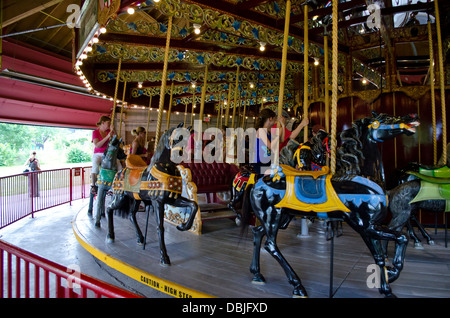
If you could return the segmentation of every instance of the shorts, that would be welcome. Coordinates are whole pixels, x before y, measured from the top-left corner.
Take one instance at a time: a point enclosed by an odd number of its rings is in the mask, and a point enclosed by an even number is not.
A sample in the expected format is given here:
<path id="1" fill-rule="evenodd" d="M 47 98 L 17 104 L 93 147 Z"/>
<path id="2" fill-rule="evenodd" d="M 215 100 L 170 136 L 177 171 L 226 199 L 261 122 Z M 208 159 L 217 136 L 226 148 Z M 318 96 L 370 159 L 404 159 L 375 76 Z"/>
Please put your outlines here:
<path id="1" fill-rule="evenodd" d="M 99 174 L 99 172 L 101 165 L 103 153 L 94 153 L 92 159 L 92 165 L 91 174 Z M 122 170 L 122 166 L 119 160 L 116 161 L 118 171 Z"/>
<path id="2" fill-rule="evenodd" d="M 92 166 L 91 173 L 94 174 L 98 174 L 101 164 L 103 153 L 94 153 L 92 159 Z"/>

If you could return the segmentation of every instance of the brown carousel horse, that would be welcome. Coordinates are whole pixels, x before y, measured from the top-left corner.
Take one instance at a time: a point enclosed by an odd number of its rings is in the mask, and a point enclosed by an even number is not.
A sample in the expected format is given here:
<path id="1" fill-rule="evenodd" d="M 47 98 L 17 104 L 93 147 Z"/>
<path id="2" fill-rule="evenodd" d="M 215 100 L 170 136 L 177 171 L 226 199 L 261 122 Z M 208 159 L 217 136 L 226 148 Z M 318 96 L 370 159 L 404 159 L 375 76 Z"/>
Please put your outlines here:
<path id="1" fill-rule="evenodd" d="M 113 190 L 114 194 L 111 204 L 107 209 L 108 225 L 107 241 L 113 242 L 115 237 L 114 231 L 113 216 L 114 213 L 124 218 L 130 216 L 131 220 L 135 227 L 138 244 L 144 243 L 144 239 L 136 219 L 136 215 L 141 201 L 145 204 L 146 210 L 152 207 L 155 214 L 158 234 L 159 236 L 161 259 L 161 265 L 170 265 L 170 260 L 166 248 L 164 238 L 164 205 L 167 204 L 177 207 L 185 208 L 189 209 L 189 216 L 187 221 L 177 226 L 177 230 L 184 231 L 189 230 L 192 226 L 198 207 L 197 203 L 181 196 L 182 193 L 183 181 L 176 164 L 171 161 L 171 150 L 176 142 L 172 140 L 171 136 L 175 128 L 171 128 L 162 135 L 156 149 L 149 166 L 148 167 L 139 156 L 129 156 L 127 159 L 127 167 L 116 174 L 113 184 Z M 184 123 L 180 123 L 177 128 L 181 128 Z"/>

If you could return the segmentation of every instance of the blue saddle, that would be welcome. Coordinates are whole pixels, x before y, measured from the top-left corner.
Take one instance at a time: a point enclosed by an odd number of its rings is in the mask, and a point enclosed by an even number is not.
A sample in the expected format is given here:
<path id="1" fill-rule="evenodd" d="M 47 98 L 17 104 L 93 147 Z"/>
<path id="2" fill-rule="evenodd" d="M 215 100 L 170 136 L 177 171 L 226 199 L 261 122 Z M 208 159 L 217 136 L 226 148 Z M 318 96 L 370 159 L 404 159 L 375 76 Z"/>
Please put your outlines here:
<path id="1" fill-rule="evenodd" d="M 298 200 L 310 204 L 319 204 L 327 202 L 327 196 L 325 186 L 326 176 L 321 176 L 317 178 L 313 178 L 312 176 L 296 176 L 294 189 L 295 189 L 295 195 Z"/>

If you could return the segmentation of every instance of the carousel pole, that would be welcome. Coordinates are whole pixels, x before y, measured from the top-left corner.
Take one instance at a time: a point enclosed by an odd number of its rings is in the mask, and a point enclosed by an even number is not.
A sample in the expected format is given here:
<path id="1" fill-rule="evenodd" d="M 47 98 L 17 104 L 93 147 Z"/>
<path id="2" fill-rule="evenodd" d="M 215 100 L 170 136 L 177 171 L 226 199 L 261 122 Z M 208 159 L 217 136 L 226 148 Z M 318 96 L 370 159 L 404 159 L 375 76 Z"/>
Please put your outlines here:
<path id="1" fill-rule="evenodd" d="M 146 134 L 145 138 L 145 142 L 147 145 L 147 140 L 149 128 L 150 119 L 151 109 L 152 99 L 152 95 L 150 95 L 149 106 L 147 120 Z"/>
<path id="2" fill-rule="evenodd" d="M 119 129 L 119 133 L 118 135 L 120 138 L 121 134 L 123 118 L 123 115 L 124 103 L 126 91 L 127 82 L 125 79 L 124 81 L 123 96 L 122 101 L 122 105 L 120 115 Z"/>
<path id="3" fill-rule="evenodd" d="M 236 111 L 238 95 L 239 77 L 239 66 L 237 67 L 235 85 L 234 98 L 233 113 L 232 118 L 232 122 L 231 127 L 234 128 L 234 124 L 235 120 Z"/>
<path id="4" fill-rule="evenodd" d="M 193 124 L 194 111 L 195 103 L 195 88 L 194 90 L 192 102 L 191 115 L 190 126 L 194 125 Z"/>
<path id="5" fill-rule="evenodd" d="M 185 103 L 185 110 L 184 115 L 185 113 L 183 124 L 184 122 L 184 127 L 186 127 L 187 112 L 187 107 L 188 103 Z"/>
<path id="6" fill-rule="evenodd" d="M 230 106 L 231 102 L 230 104 L 231 92 L 231 85 L 230 83 L 229 87 L 227 103 L 227 107 L 224 120 L 224 125 L 227 126 L 228 126 L 228 121 Z"/>
<path id="7" fill-rule="evenodd" d="M 438 0 L 435 0 L 435 16 L 437 33 L 438 51 L 439 68 L 440 82 L 441 98 L 442 118 L 442 133 L 443 149 L 442 156 L 445 160 L 447 157 L 447 136 L 446 119 L 445 96 L 444 70 L 443 59 L 442 39 L 441 37 L 440 20 Z"/>
<path id="8" fill-rule="evenodd" d="M 324 39 L 324 72 L 325 82 L 324 89 L 325 111 L 325 128 L 328 133 L 330 130 L 330 119 L 329 121 L 330 114 L 329 93 L 329 72 L 328 51 L 328 36 L 329 35 L 325 34 Z"/>
<path id="9" fill-rule="evenodd" d="M 333 36 L 332 45 L 332 93 L 331 116 L 331 155 L 330 166 L 331 174 L 335 174 L 336 166 L 336 150 L 337 142 L 336 138 L 337 122 L 337 99 L 338 77 L 338 0 L 333 0 L 332 5 L 332 38 Z"/>
<path id="10" fill-rule="evenodd" d="M 208 67 L 206 64 L 205 69 L 204 78 L 204 82 L 201 93 L 201 102 L 199 114 L 199 118 L 202 122 L 203 121 L 203 117 L 205 102 L 206 94 L 206 90 L 208 74 Z"/>
<path id="11" fill-rule="evenodd" d="M 118 87 L 120 79 L 121 63 L 122 59 L 120 57 L 119 59 L 118 68 L 116 80 L 115 90 L 114 94 L 113 107 L 111 119 L 111 127 L 114 128 L 115 115 L 115 111 L 117 102 L 117 97 Z"/>
<path id="12" fill-rule="evenodd" d="M 308 116 L 308 72 L 309 74 L 308 55 L 309 46 L 308 40 L 309 42 L 308 35 L 308 7 L 306 4 L 304 7 L 304 87 L 303 94 L 304 92 L 303 111 L 303 118 L 307 118 Z M 305 126 L 304 131 L 304 142 L 308 142 L 308 126 Z"/>
<path id="13" fill-rule="evenodd" d="M 429 54 L 430 58 L 430 83 L 431 105 L 432 122 L 433 132 L 433 164 L 436 165 L 438 160 L 437 155 L 437 146 L 436 123 L 436 115 L 435 102 L 434 71 L 434 61 L 433 42 L 431 26 L 430 20 L 428 19 L 427 27 L 428 29 Z"/>
<path id="14" fill-rule="evenodd" d="M 160 92 L 159 109 L 156 129 L 155 140 L 154 151 L 156 151 L 156 148 L 159 141 L 160 133 L 164 103 L 166 84 L 167 77 L 168 61 L 170 44 L 170 40 L 172 27 L 172 23 L 173 17 L 169 16 L 167 32 L 166 44 L 165 48 L 164 63 L 162 76 L 162 80 Z"/>
<path id="15" fill-rule="evenodd" d="M 287 56 L 288 42 L 289 29 L 290 19 L 291 5 L 291 1 L 287 0 L 286 3 L 285 21 L 284 30 L 283 44 L 282 53 L 282 59 L 280 79 L 280 84 L 277 114 L 280 118 L 282 116 L 284 96 L 285 79 L 286 73 Z"/>
<path id="16" fill-rule="evenodd" d="M 173 82 L 172 80 L 171 87 L 171 91 L 170 96 L 169 107 L 166 119 L 167 123 L 166 129 L 168 130 L 170 126 L 171 111 L 173 100 L 174 80 Z"/>

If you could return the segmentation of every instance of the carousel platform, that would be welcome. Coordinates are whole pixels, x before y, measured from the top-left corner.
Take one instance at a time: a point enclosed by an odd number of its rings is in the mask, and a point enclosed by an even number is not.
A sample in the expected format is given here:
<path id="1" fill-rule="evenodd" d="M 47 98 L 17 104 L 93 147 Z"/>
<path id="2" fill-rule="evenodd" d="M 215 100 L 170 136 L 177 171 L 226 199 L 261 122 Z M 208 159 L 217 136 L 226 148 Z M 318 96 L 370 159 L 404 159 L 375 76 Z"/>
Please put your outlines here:
<path id="1" fill-rule="evenodd" d="M 72 221 L 73 231 L 78 242 L 91 254 L 106 265 L 140 283 L 140 287 L 133 287 L 144 294 L 146 289 L 153 289 L 159 291 L 161 295 L 178 297 L 265 298 L 291 297 L 292 289 L 288 283 L 284 272 L 275 259 L 263 250 L 261 254 L 261 270 L 266 279 L 266 285 L 251 284 L 252 275 L 249 271 L 253 247 L 251 228 L 242 237 L 240 228 L 230 219 L 211 220 L 203 224 L 202 235 L 179 231 L 172 225 L 166 222 L 165 227 L 166 246 L 172 265 L 167 267 L 161 266 L 159 262 L 159 243 L 153 218 L 150 214 L 145 250 L 137 244 L 133 226 L 129 220 L 115 217 L 115 243 L 105 242 L 107 222 L 103 217 L 101 229 L 95 228 L 93 220 L 87 216 L 87 208 L 81 208 Z M 308 238 L 299 238 L 301 220 L 293 220 L 288 228 L 279 232 L 278 239 L 278 246 L 297 273 L 311 298 L 327 298 L 330 294 L 330 257 L 331 241 L 326 241 L 326 227 L 324 221 L 316 221 L 310 225 Z M 433 247 L 424 243 L 424 249 L 414 249 L 412 243 L 408 246 L 405 265 L 399 279 L 391 285 L 395 294 L 399 297 L 442 298 L 450 297 L 450 250 L 444 247 L 444 231 L 439 229 L 437 235 L 430 229 L 436 243 Z M 344 223 L 343 228 L 343 235 L 334 239 L 333 278 L 332 293 L 334 298 L 378 298 L 382 297 L 375 288 L 369 288 L 367 282 L 369 275 L 374 271 L 367 267 L 374 261 L 359 235 Z M 146 212 L 136 214 L 141 230 L 145 230 Z"/>

